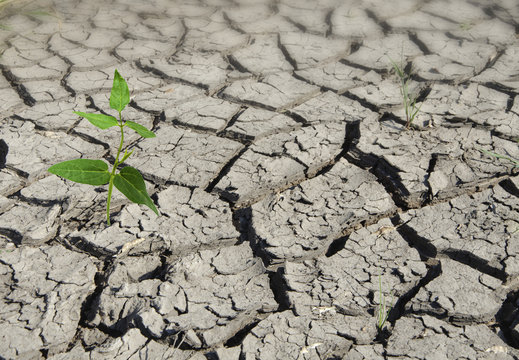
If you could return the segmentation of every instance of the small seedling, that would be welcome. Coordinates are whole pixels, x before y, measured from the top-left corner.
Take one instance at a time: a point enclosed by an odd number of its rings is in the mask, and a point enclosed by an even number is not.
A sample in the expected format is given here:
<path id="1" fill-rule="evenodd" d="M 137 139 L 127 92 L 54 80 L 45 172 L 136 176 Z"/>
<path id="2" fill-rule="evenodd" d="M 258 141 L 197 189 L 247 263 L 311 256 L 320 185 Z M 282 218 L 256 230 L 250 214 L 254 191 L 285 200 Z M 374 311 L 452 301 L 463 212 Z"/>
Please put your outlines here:
<path id="1" fill-rule="evenodd" d="M 113 185 L 131 201 L 137 204 L 142 204 L 147 206 L 159 215 L 157 210 L 147 192 L 142 175 L 137 169 L 127 166 L 123 168 L 116 174 L 117 167 L 128 159 L 134 150 L 129 152 L 125 149 L 123 157 L 119 159 L 122 150 L 124 139 L 124 128 L 127 127 L 135 131 L 144 138 L 154 138 L 155 134 L 139 124 L 128 120 L 123 121 L 121 114 L 122 111 L 130 101 L 128 85 L 116 69 L 109 102 L 111 108 L 118 112 L 119 120 L 112 116 L 100 114 L 73 112 L 86 119 L 93 125 L 103 130 L 115 126 L 120 127 L 121 138 L 112 170 L 108 172 L 108 164 L 101 160 L 78 159 L 61 162 L 50 167 L 48 171 L 54 174 L 75 182 L 92 185 L 108 185 L 107 212 L 107 224 L 110 225 L 110 205 Z"/>
<path id="2" fill-rule="evenodd" d="M 459 26 L 461 30 L 467 31 L 471 29 L 474 25 L 474 23 L 470 21 L 465 21 L 467 22 L 460 23 Z"/>
<path id="3" fill-rule="evenodd" d="M 410 74 L 404 72 L 403 65 L 399 66 L 396 62 L 389 58 L 396 73 L 399 78 L 400 82 L 400 90 L 404 107 L 406 118 L 406 129 L 410 129 L 415 118 L 419 111 L 420 111 L 421 105 L 418 108 L 416 105 L 417 95 L 410 93 L 409 90 Z"/>
<path id="4" fill-rule="evenodd" d="M 517 168 L 519 167 L 519 161 L 511 158 L 507 156 L 495 153 L 487 150 L 481 149 L 478 150 L 486 154 L 494 157 L 497 158 L 506 160 L 514 164 L 514 167 Z M 519 143 L 519 140 L 518 141 Z"/>
<path id="5" fill-rule="evenodd" d="M 382 291 L 382 284 L 381 275 L 379 275 L 379 304 L 377 314 L 377 326 L 380 331 L 383 329 L 393 305 L 393 294 L 389 306 L 386 306 L 386 300 L 385 296 Z"/>

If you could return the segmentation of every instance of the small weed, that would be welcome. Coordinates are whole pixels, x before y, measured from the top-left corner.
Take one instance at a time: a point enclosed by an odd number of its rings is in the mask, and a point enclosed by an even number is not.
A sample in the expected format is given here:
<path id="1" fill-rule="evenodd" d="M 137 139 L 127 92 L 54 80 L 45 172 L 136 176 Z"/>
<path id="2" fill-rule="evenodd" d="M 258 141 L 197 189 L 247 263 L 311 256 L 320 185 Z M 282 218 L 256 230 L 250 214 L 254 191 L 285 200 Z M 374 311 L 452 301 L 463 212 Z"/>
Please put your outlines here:
<path id="1" fill-rule="evenodd" d="M 126 82 L 115 69 L 114 79 L 109 102 L 111 108 L 117 111 L 119 120 L 112 116 L 107 115 L 78 112 L 73 113 L 85 118 L 93 125 L 103 130 L 115 126 L 119 126 L 121 135 L 116 157 L 112 170 L 108 172 L 108 166 L 103 160 L 78 159 L 61 162 L 50 167 L 48 171 L 54 174 L 75 182 L 92 185 L 105 185 L 109 183 L 107 203 L 107 224 L 110 225 L 110 204 L 113 185 L 131 201 L 137 204 L 142 204 L 147 206 L 159 215 L 157 210 L 147 192 L 142 175 L 137 169 L 127 166 L 123 168 L 116 174 L 117 169 L 134 151 L 129 152 L 125 149 L 123 157 L 119 159 L 122 150 L 124 139 L 124 128 L 127 127 L 135 131 L 144 138 L 153 138 L 155 134 L 139 124 L 128 120 L 123 121 L 121 114 L 122 111 L 130 101 L 129 90 Z"/>
<path id="2" fill-rule="evenodd" d="M 391 301 L 389 305 L 390 306 L 386 306 L 386 299 L 384 294 L 382 291 L 382 284 L 381 275 L 379 275 L 379 304 L 377 314 L 377 326 L 380 332 L 383 329 L 393 305 L 393 293 L 391 296 Z"/>
<path id="3" fill-rule="evenodd" d="M 1 21 L 8 18 L 12 15 L 18 14 L 27 16 L 28 17 L 36 19 L 40 19 L 44 17 L 53 17 L 57 19 L 61 30 L 61 19 L 54 8 L 50 6 L 50 10 L 48 11 L 40 9 L 34 9 L 33 5 L 34 1 L 22 0 L 0 0 L 0 17 Z M 12 31 L 12 28 L 0 21 L 0 30 L 8 31 Z M 0 52 L 2 52 L 6 49 L 1 49 Z M 27 10 L 32 8 L 34 10 Z"/>
<path id="4" fill-rule="evenodd" d="M 480 151 L 486 154 L 497 158 L 506 160 L 512 163 L 513 163 L 515 168 L 519 168 L 519 161 L 511 158 L 507 156 L 499 154 L 487 150 L 481 149 L 477 149 Z M 518 141 L 519 143 L 519 140 Z"/>
<path id="5" fill-rule="evenodd" d="M 399 78 L 400 82 L 400 90 L 404 107 L 406 118 L 406 129 L 410 129 L 414 120 L 416 116 L 420 110 L 421 106 L 419 107 L 416 106 L 417 95 L 411 93 L 409 92 L 410 72 L 409 74 L 405 72 L 403 66 L 398 66 L 398 64 L 390 58 L 389 58 L 396 73 Z"/>
<path id="6" fill-rule="evenodd" d="M 460 29 L 466 31 L 470 30 L 474 25 L 474 23 L 470 21 L 468 21 L 459 24 Z"/>

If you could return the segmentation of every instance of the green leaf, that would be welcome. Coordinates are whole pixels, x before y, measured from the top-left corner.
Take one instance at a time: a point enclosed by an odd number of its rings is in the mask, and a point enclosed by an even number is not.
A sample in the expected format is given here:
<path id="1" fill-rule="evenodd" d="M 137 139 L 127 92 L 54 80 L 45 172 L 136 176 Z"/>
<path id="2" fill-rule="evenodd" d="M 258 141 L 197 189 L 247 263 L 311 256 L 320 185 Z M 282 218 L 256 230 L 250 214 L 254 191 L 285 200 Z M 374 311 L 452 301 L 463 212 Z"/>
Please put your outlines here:
<path id="1" fill-rule="evenodd" d="M 103 185 L 108 183 L 110 179 L 110 174 L 108 171 L 108 165 L 104 162 L 100 160 L 80 159 L 65 161 L 54 165 L 49 168 L 48 171 L 54 174 L 75 182 L 92 185 Z"/>
<path id="2" fill-rule="evenodd" d="M 111 108 L 120 112 L 123 110 L 130 101 L 129 91 L 128 86 L 126 82 L 118 72 L 116 68 L 114 75 L 114 79 L 110 97 L 110 106 Z"/>
<path id="3" fill-rule="evenodd" d="M 140 135 L 145 138 L 152 138 L 156 135 L 145 127 L 137 123 L 127 120 L 125 123 L 128 127 L 134 130 Z"/>
<path id="4" fill-rule="evenodd" d="M 137 169 L 128 166 L 123 168 L 114 178 L 114 186 L 120 191 L 131 201 L 137 204 L 142 204 L 147 206 L 151 209 L 158 215 L 159 214 L 153 202 L 147 193 L 143 177 Z"/>
<path id="5" fill-rule="evenodd" d="M 123 157 L 119 163 L 120 164 L 122 164 L 133 152 L 133 150 L 128 153 L 126 149 Z"/>
<path id="6" fill-rule="evenodd" d="M 59 16 L 58 16 L 47 11 L 41 10 L 36 10 L 32 11 L 29 11 L 23 12 L 23 14 L 31 16 L 47 16 L 54 17 L 60 19 Z"/>
<path id="7" fill-rule="evenodd" d="M 75 111 L 74 113 L 80 116 L 85 118 L 92 124 L 97 127 L 101 129 L 106 129 L 115 126 L 119 125 L 118 124 L 117 119 L 112 116 L 110 116 L 102 114 L 86 113 L 80 112 Z"/>
<path id="8" fill-rule="evenodd" d="M 403 79 L 405 76 L 399 66 L 390 58 L 389 58 L 395 71 L 399 77 L 399 78 Z"/>

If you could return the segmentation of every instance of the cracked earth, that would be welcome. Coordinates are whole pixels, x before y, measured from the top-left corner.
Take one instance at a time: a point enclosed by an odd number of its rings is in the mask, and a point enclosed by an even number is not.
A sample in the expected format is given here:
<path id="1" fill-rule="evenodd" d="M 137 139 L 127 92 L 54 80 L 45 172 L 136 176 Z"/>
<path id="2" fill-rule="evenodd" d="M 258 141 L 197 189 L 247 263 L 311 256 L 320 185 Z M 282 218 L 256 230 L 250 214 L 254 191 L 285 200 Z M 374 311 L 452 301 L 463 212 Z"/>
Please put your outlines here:
<path id="1" fill-rule="evenodd" d="M 391 3 L 383 0 L 184 0 L 45 0 L 17 3 L 2 12 L 0 75 L 1 117 L 0 148 L 0 359 L 218 359 L 222 360 L 317 359 L 519 359 L 519 177 L 511 162 L 481 153 L 481 148 L 519 160 L 519 7 L 516 0 L 405 0 Z M 113 164 L 118 133 L 98 130 L 72 111 L 106 112 L 115 67 L 128 80 L 132 101 L 124 117 L 152 129 L 158 137 L 144 140 L 134 133 L 125 137 L 134 154 L 127 162 L 142 171 L 149 193 L 163 216 L 130 202 L 117 191 L 112 200 L 112 227 L 105 226 L 106 188 L 77 184 L 47 173 L 46 169 L 57 162 L 79 158 L 101 158 Z M 421 107 L 412 129 L 407 131 L 400 90 L 390 59 L 413 71 L 411 85 Z M 377 328 L 378 311 L 382 301 L 392 305 L 383 328 Z"/>

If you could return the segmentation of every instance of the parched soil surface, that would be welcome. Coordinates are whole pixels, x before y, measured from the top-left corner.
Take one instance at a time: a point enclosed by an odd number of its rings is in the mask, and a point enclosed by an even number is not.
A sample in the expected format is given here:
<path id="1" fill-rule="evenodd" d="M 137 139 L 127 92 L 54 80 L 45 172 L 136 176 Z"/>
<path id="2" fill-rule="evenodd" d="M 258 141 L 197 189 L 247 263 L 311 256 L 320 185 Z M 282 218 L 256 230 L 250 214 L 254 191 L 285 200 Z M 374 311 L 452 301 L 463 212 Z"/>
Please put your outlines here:
<path id="1" fill-rule="evenodd" d="M 512 161 L 487 154 L 484 150 L 519 160 L 519 7 L 516 0 L 271 0 L 83 0 L 46 0 L 14 3 L 2 9 L 0 71 L 0 359 L 219 359 L 223 360 L 388 359 L 519 359 L 519 177 Z M 114 192 L 110 227 L 106 225 L 107 186 L 95 187 L 73 183 L 46 172 L 49 165 L 78 158 L 101 159 L 113 164 L 119 140 L 117 129 L 99 130 L 72 111 L 115 113 L 108 106 L 115 68 L 128 81 L 132 99 L 122 116 L 155 131 L 157 138 L 145 139 L 126 131 L 125 142 L 134 152 L 126 163 L 140 170 L 160 216 Z M 411 75 L 408 86 L 420 111 L 408 130 L 400 87 L 391 60 Z"/>

